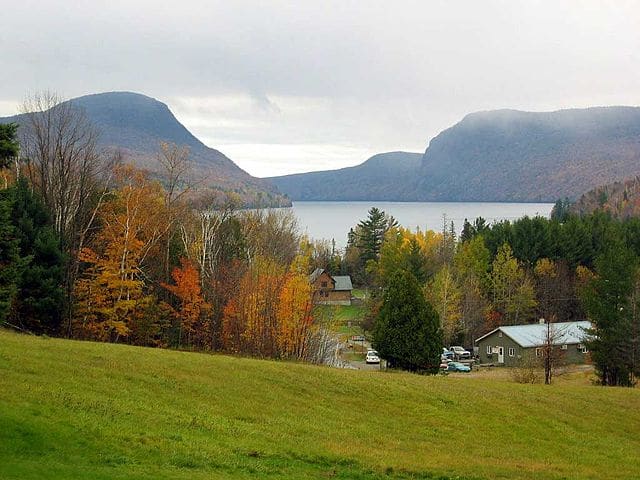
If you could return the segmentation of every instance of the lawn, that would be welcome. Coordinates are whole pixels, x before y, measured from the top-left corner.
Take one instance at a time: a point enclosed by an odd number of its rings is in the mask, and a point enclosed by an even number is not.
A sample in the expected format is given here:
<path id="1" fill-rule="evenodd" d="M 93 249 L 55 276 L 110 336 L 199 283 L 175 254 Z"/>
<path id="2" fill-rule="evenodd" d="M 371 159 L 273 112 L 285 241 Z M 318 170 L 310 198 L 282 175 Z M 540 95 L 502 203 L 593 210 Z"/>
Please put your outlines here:
<path id="1" fill-rule="evenodd" d="M 367 308 L 363 305 L 320 305 L 315 307 L 320 315 L 329 320 L 332 330 L 341 336 L 342 341 L 353 335 L 361 335 L 363 331 L 360 325 Z"/>
<path id="2" fill-rule="evenodd" d="M 565 384 L 551 385 L 521 385 L 488 377 L 436 376 L 333 369 L 300 364 L 24 336 L 0 330 L 0 479 L 250 479 L 323 479 L 436 478 L 609 479 L 636 478 L 640 469 L 640 390 Z"/>

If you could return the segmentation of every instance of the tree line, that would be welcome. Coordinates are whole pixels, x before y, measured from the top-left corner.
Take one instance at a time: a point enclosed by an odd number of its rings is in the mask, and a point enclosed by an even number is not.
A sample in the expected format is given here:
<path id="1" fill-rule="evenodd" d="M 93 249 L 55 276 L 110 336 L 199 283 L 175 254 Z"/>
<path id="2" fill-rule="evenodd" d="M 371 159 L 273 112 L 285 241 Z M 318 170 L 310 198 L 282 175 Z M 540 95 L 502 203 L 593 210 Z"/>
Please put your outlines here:
<path id="1" fill-rule="evenodd" d="M 434 338 L 441 339 L 438 355 L 443 344 L 473 346 L 476 338 L 499 326 L 537 322 L 541 317 L 551 322 L 574 321 L 588 319 L 594 324 L 587 343 L 601 383 L 607 385 L 633 385 L 640 370 L 640 313 L 638 309 L 640 286 L 640 218 L 620 220 L 602 212 L 581 216 L 565 214 L 550 219 L 538 217 L 489 224 L 480 217 L 473 222 L 465 221 L 461 234 L 457 236 L 452 224 L 444 220 L 442 231 L 412 231 L 398 225 L 395 219 L 372 207 L 368 216 L 351 230 L 345 254 L 332 264 L 345 272 L 349 272 L 360 282 L 371 286 L 374 294 L 364 326 L 373 333 L 379 345 L 385 344 L 380 326 L 389 321 L 390 295 L 405 297 L 401 304 L 408 303 L 407 289 L 414 291 L 427 306 L 413 305 L 422 311 L 422 324 L 436 322 L 439 330 L 424 325 Z M 433 353 L 420 360 L 423 366 L 437 361 Z M 398 287 L 397 272 L 404 272 L 405 276 Z M 420 286 L 418 294 L 413 286 L 415 282 Z"/>
<path id="2" fill-rule="evenodd" d="M 143 170 L 125 162 L 118 152 L 102 151 L 98 146 L 99 133 L 76 107 L 46 93 L 27 101 L 20 125 L 0 125 L 0 171 L 3 181 L 0 197 L 0 323 L 29 333 L 148 346 L 222 351 L 274 358 L 290 358 L 322 363 L 328 355 L 330 339 L 321 319 L 313 313 L 311 288 L 307 279 L 314 249 L 299 234 L 294 216 L 288 211 L 241 210 L 233 193 L 223 197 L 201 188 L 190 175 L 192 165 L 187 148 L 161 143 L 152 169 Z"/>

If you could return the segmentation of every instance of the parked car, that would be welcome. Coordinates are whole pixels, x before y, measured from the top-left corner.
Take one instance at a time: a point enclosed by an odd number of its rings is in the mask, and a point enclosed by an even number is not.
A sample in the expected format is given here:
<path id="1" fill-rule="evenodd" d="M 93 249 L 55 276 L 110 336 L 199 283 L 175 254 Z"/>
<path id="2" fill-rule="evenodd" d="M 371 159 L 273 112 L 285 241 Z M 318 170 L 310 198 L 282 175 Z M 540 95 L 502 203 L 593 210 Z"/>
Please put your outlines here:
<path id="1" fill-rule="evenodd" d="M 470 372 L 471 368 L 470 367 L 459 362 L 452 361 L 447 364 L 447 371 L 450 372 Z"/>
<path id="2" fill-rule="evenodd" d="M 439 365 L 440 370 L 446 371 L 448 368 L 448 362 L 443 362 L 445 361 L 441 362 L 440 367 Z"/>
<path id="3" fill-rule="evenodd" d="M 377 352 L 374 350 L 370 350 L 367 352 L 366 359 L 366 363 L 369 364 L 378 364 L 380 363 L 380 359 Z"/>
<path id="4" fill-rule="evenodd" d="M 451 346 L 450 349 L 454 354 L 455 359 L 458 360 L 467 359 L 471 359 L 471 353 L 460 346 Z"/>
<path id="5" fill-rule="evenodd" d="M 441 355 L 441 360 L 444 361 L 454 360 L 455 355 L 453 351 L 449 350 L 444 347 L 443 346 L 443 351 Z"/>

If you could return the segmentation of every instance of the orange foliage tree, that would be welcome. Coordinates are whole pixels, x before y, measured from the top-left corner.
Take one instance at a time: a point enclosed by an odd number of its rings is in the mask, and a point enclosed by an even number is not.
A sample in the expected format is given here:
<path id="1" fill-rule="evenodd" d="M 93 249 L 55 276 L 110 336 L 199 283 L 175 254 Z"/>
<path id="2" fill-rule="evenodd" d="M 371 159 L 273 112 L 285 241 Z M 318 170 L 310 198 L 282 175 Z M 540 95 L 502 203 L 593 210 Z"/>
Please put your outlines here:
<path id="1" fill-rule="evenodd" d="M 199 347 L 211 349 L 212 345 L 210 322 L 207 315 L 211 307 L 204 299 L 202 293 L 199 272 L 192 262 L 185 258 L 181 258 L 181 267 L 174 268 L 172 275 L 175 285 L 162 284 L 162 286 L 175 295 L 180 303 L 180 309 L 173 312 L 179 323 L 179 333 L 178 344 L 182 344 L 183 336 L 186 337 L 186 343 L 189 347 L 195 342 Z"/>
<path id="2" fill-rule="evenodd" d="M 149 181 L 144 173 L 129 166 L 116 167 L 115 174 L 119 187 L 98 211 L 98 218 L 102 226 L 91 247 L 85 247 L 79 253 L 79 258 L 87 267 L 75 285 L 76 309 L 74 320 L 75 333 L 82 337 L 106 341 L 114 341 L 127 336 L 140 325 L 149 323 L 140 321 L 146 310 L 155 299 L 146 293 L 143 266 L 148 256 L 168 227 L 164 210 L 164 196 L 162 188 L 158 183 Z"/>
<path id="3" fill-rule="evenodd" d="M 245 353 L 262 357 L 303 359 L 307 354 L 307 347 L 313 325 L 312 304 L 312 290 L 303 267 L 297 260 L 287 269 L 270 258 L 258 257 L 250 265 L 240 281 L 236 291 L 223 309 L 223 345 L 226 350 L 238 353 Z"/>

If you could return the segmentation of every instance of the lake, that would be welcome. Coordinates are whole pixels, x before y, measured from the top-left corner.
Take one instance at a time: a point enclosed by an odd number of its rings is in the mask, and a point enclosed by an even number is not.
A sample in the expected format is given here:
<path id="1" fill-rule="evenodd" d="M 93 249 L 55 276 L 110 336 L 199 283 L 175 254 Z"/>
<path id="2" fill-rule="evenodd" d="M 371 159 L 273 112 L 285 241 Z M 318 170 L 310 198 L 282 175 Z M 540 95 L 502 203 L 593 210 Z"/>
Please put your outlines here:
<path id="1" fill-rule="evenodd" d="M 374 206 L 393 216 L 401 226 L 414 230 L 418 227 L 423 230 L 442 231 L 443 215 L 446 215 L 447 223 L 453 221 L 457 234 L 461 232 L 465 218 L 472 222 L 476 218 L 481 216 L 489 223 L 502 220 L 515 220 L 524 216 L 549 216 L 553 207 L 553 203 L 502 203 L 480 202 L 370 202 L 366 201 L 344 202 L 293 201 L 293 211 L 298 219 L 301 233 L 305 233 L 312 239 L 335 239 L 337 248 L 345 248 L 348 231 L 361 220 L 367 217 L 368 210 Z"/>

